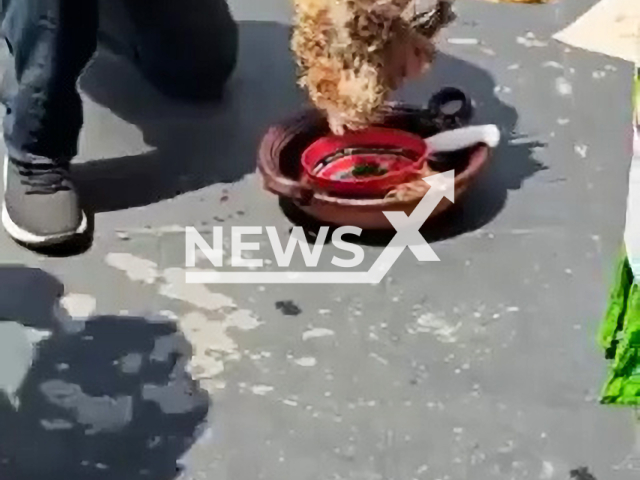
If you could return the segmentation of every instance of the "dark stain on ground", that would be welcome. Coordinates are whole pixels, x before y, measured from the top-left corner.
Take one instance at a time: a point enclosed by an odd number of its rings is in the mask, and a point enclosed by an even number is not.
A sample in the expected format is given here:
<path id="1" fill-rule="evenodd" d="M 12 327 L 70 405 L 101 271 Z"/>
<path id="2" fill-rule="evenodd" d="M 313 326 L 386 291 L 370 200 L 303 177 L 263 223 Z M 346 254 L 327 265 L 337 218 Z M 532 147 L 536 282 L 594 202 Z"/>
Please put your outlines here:
<path id="1" fill-rule="evenodd" d="M 580 467 L 570 471 L 570 478 L 573 480 L 597 480 L 595 476 L 589 472 L 588 467 Z"/>
<path id="2" fill-rule="evenodd" d="M 290 316 L 296 316 L 301 314 L 302 312 L 301 308 L 294 303 L 294 302 L 290 300 L 284 301 L 277 301 L 275 304 L 276 309 L 280 310 L 283 315 Z"/>
<path id="3" fill-rule="evenodd" d="M 194 444 L 208 419 L 211 403 L 208 395 L 185 368 L 192 353 L 192 347 L 174 322 L 151 321 L 141 317 L 95 316 L 78 323 L 82 332 L 68 332 L 52 313 L 65 288 L 59 280 L 43 270 L 16 265 L 1 265 L 0 270 L 0 324 L 9 319 L 22 326 L 52 333 L 38 344 L 38 350 L 18 390 L 8 396 L 0 384 L 0 480 L 65 480 L 69 479 L 98 480 L 116 479 L 139 480 L 175 480 L 183 476 L 181 460 Z M 185 411 L 168 413 L 154 400 L 143 394 L 148 385 L 174 392 L 189 403 Z M 143 359 L 135 371 L 124 372 L 118 360 L 134 354 Z M 177 341 L 161 354 L 157 357 L 158 341 L 172 337 Z M 82 405 L 92 405 L 99 410 L 88 416 L 83 415 Z M 124 418 L 118 405 L 121 398 L 127 406 Z M 105 404 L 105 399 L 119 399 L 116 403 Z M 52 420 L 51 428 L 45 425 Z"/>

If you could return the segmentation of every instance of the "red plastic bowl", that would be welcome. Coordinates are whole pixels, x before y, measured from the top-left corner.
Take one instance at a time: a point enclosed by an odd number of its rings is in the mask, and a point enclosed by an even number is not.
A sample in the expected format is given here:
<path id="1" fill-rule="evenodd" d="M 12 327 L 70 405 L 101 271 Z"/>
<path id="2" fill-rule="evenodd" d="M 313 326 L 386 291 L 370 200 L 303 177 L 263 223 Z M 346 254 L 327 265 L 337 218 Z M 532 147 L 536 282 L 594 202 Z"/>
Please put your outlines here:
<path id="1" fill-rule="evenodd" d="M 319 190 L 346 197 L 363 196 L 383 196 L 390 190 L 400 184 L 415 180 L 423 169 L 429 153 L 427 143 L 418 136 L 399 130 L 384 128 L 370 128 L 362 131 L 349 133 L 341 136 L 332 135 L 320 138 L 303 152 L 301 161 L 306 183 Z M 352 176 L 353 168 L 363 163 L 373 164 L 386 170 L 385 174 L 357 177 Z M 389 153 L 356 153 L 340 156 L 323 165 L 323 162 L 349 148 L 371 148 L 389 150 Z"/>

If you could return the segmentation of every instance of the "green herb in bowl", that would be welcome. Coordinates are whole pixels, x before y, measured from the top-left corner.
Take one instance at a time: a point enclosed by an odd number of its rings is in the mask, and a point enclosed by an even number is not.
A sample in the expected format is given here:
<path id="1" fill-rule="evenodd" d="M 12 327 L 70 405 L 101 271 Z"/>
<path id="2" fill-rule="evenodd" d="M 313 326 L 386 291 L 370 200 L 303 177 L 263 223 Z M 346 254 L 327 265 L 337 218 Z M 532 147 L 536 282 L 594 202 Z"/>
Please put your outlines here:
<path id="1" fill-rule="evenodd" d="M 387 174 L 388 170 L 373 162 L 369 162 L 367 163 L 362 163 L 355 166 L 352 170 L 352 175 L 357 178 L 360 177 L 381 176 Z"/>

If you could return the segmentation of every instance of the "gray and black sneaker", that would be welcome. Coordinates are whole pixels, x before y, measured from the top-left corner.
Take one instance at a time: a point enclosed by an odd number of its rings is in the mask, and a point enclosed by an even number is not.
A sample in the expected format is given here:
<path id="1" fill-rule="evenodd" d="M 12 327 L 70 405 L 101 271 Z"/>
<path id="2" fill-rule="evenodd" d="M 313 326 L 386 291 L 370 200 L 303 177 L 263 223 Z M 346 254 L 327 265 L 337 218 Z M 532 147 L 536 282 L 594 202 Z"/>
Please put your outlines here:
<path id="1" fill-rule="evenodd" d="M 2 223 L 8 234 L 17 241 L 30 246 L 49 246 L 64 243 L 77 235 L 83 234 L 87 229 L 87 218 L 80 206 L 77 193 L 70 179 L 68 166 L 35 165 L 23 163 L 5 157 L 4 168 L 4 201 L 2 213 Z"/>

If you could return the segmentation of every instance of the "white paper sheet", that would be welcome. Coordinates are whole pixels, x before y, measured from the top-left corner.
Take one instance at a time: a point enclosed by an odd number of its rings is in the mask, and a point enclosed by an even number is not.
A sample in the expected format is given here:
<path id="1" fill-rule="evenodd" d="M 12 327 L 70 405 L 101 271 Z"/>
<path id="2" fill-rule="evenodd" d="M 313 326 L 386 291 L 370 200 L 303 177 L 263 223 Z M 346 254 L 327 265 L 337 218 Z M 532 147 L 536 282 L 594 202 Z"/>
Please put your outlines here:
<path id="1" fill-rule="evenodd" d="M 568 27 L 556 34 L 553 38 L 571 46 L 629 61 L 636 64 L 640 63 L 640 0 L 602 0 Z"/>

